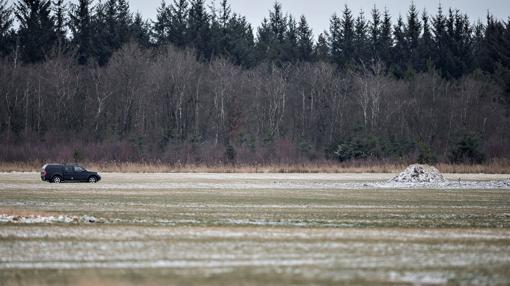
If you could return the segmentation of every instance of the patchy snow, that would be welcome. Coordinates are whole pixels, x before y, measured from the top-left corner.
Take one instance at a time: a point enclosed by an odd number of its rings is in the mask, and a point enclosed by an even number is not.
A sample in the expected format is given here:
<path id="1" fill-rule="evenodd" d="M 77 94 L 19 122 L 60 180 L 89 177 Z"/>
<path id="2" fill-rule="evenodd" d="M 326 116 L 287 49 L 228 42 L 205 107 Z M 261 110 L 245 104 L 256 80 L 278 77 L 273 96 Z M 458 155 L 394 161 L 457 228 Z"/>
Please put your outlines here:
<path id="1" fill-rule="evenodd" d="M 174 260 L 134 261 L 108 261 L 80 262 L 76 261 L 62 262 L 57 261 L 51 262 L 13 262 L 3 263 L 0 269 L 76 269 L 97 268 L 120 269 L 174 268 L 205 268 L 228 267 L 271 267 L 315 265 L 328 265 L 332 263 L 333 259 L 310 259 L 306 258 L 284 259 L 233 259 L 229 257 L 218 257 L 221 259 L 210 259 L 197 261 L 189 260 Z"/>
<path id="2" fill-rule="evenodd" d="M 379 189 L 485 189 L 510 189 L 510 179 L 506 180 L 490 181 L 479 181 L 449 180 L 429 182 L 413 181 L 408 182 L 390 181 L 344 182 L 334 182 L 300 181 L 292 182 L 287 180 L 283 181 L 239 182 L 175 182 L 149 183 L 104 183 L 91 186 L 88 184 L 62 184 L 58 185 L 50 184 L 25 184 L 21 187 L 25 190 L 49 190 L 54 191 L 63 190 L 82 191 L 90 194 L 96 191 L 111 191 L 148 190 L 266 190 L 270 189 L 277 190 L 285 190 L 289 189 L 300 190 L 356 190 Z M 20 184 L 0 183 L 0 189 L 5 190 L 16 190 L 20 189 Z"/>
<path id="3" fill-rule="evenodd" d="M 463 189 L 510 189 L 510 180 L 498 181 L 454 181 L 446 180 L 442 182 L 435 182 L 431 183 L 427 182 L 409 182 L 405 183 L 399 182 L 391 182 L 371 184 L 374 188 L 379 188 L 412 189 L 442 189 L 446 190 Z"/>
<path id="4" fill-rule="evenodd" d="M 83 227 L 79 225 L 65 226 L 61 225 L 20 227 L 15 225 L 4 226 L 0 235 L 0 253 L 6 254 L 1 257 L 0 271 L 39 270 L 56 270 L 75 269 L 83 272 L 89 269 L 163 269 L 192 277 L 206 276 L 216 270 L 243 271 L 263 276 L 288 274 L 293 279 L 305 278 L 328 284 L 356 284 L 362 276 L 367 284 L 441 285 L 460 281 L 467 285 L 506 285 L 509 276 L 506 270 L 510 262 L 508 241 L 510 234 L 509 229 L 423 229 L 379 228 L 333 229 L 269 227 L 158 227 L 114 226 L 106 228 L 98 225 Z"/>
<path id="5" fill-rule="evenodd" d="M 398 283 L 409 283 L 413 285 L 444 285 L 448 283 L 448 279 L 453 277 L 445 277 L 447 274 L 439 272 L 437 273 L 418 273 L 408 272 L 400 273 L 392 271 L 388 273 L 388 277 L 391 282 Z M 452 274 L 448 276 L 453 276 Z"/>
<path id="6" fill-rule="evenodd" d="M 12 215 L 0 214 L 0 223 L 26 224 L 78 224 L 82 223 L 87 224 L 101 223 L 105 223 L 107 221 L 104 219 L 96 219 L 95 217 L 86 215 L 82 216 L 70 216 L 66 215 L 50 216 L 32 215 L 34 216 L 20 216 Z"/>

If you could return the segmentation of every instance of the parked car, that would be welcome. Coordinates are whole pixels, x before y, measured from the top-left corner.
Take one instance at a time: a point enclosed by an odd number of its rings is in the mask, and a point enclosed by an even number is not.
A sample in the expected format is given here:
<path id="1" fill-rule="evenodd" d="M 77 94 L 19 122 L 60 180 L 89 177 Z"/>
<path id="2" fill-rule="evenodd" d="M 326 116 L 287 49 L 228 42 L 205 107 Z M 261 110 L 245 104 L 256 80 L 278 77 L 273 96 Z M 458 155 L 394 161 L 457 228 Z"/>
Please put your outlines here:
<path id="1" fill-rule="evenodd" d="M 76 164 L 47 164 L 42 167 L 41 172 L 41 177 L 42 181 L 46 181 L 51 183 L 72 182 L 84 182 L 95 183 L 101 180 L 101 176 L 96 172 L 87 171 L 86 169 Z"/>

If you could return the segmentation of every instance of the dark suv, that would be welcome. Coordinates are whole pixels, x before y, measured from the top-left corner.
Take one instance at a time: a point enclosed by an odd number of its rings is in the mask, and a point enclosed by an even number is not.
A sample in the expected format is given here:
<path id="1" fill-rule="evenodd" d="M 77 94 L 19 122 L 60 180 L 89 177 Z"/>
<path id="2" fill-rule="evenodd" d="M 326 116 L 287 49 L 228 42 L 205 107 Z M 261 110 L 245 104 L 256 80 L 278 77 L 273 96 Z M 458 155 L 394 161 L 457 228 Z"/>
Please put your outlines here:
<path id="1" fill-rule="evenodd" d="M 65 181 L 74 182 L 84 182 L 95 183 L 101 180 L 100 175 L 96 172 L 90 172 L 78 165 L 74 164 L 47 164 L 42 167 L 41 172 L 41 179 L 48 182 L 55 183 L 60 183 Z"/>

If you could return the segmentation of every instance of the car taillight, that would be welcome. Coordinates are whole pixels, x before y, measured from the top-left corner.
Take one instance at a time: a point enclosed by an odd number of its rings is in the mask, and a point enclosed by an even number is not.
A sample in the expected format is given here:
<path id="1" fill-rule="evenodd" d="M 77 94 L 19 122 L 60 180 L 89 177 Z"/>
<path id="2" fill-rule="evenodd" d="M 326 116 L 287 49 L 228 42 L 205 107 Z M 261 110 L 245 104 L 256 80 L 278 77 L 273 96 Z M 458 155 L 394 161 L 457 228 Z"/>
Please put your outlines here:
<path id="1" fill-rule="evenodd" d="M 42 176 L 46 176 L 46 171 L 42 171 L 41 174 Z"/>

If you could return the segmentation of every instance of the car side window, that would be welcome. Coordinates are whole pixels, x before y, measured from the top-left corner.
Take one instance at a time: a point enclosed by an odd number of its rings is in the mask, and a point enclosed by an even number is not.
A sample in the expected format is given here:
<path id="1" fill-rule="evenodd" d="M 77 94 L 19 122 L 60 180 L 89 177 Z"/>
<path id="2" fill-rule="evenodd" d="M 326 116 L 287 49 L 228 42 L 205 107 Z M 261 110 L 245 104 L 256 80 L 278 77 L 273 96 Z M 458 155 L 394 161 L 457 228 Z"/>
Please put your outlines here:
<path id="1" fill-rule="evenodd" d="M 65 166 L 64 169 L 65 172 L 68 173 L 72 172 L 73 170 L 74 169 L 70 166 Z"/>
<path id="2" fill-rule="evenodd" d="M 74 168 L 75 172 L 83 172 L 84 170 L 84 169 L 78 166 L 75 166 Z"/>

